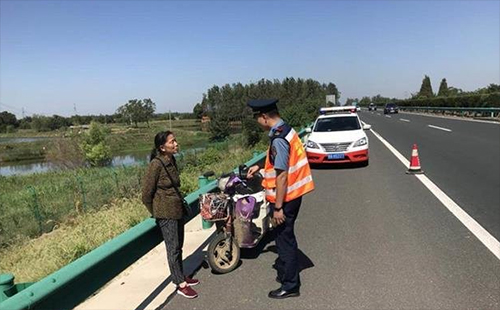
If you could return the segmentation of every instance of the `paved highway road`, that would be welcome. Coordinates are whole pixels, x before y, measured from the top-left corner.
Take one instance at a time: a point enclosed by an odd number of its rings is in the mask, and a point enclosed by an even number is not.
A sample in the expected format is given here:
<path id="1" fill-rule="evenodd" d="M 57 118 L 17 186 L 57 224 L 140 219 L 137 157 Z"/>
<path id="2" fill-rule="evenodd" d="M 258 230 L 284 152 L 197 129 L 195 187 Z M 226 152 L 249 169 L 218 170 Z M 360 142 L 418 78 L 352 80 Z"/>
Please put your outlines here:
<path id="1" fill-rule="evenodd" d="M 372 129 L 381 135 L 409 160 L 413 143 L 417 143 L 422 167 L 426 175 L 491 234 L 500 241 L 500 124 L 425 116 L 405 113 L 385 115 L 381 112 L 361 112 L 360 116 L 364 122 L 373 125 Z"/>
<path id="2" fill-rule="evenodd" d="M 404 174 L 407 168 L 369 131 L 370 147 L 370 165 L 366 167 L 330 167 L 313 169 L 316 190 L 305 197 L 296 227 L 301 257 L 302 297 L 278 301 L 267 298 L 268 291 L 278 287 L 272 265 L 276 255 L 273 241 L 262 245 L 261 251 L 243 253 L 242 263 L 234 272 L 224 275 L 215 275 L 208 269 L 201 268 L 196 275 L 202 282 L 197 288 L 200 296 L 193 301 L 174 295 L 164 309 L 432 309 L 500 309 L 500 260 L 477 239 L 415 176 Z M 428 118 L 400 114 L 390 118 L 362 111 L 360 115 L 364 121 L 373 125 L 373 129 L 390 141 L 405 156 L 409 159 L 412 144 L 417 142 L 423 168 L 429 177 L 463 207 L 473 209 L 491 233 L 498 233 L 498 222 L 487 218 L 498 218 L 498 186 L 498 143 L 498 127 L 484 124 L 486 129 L 476 129 L 477 124 L 462 123 L 432 118 L 429 124 L 445 128 L 451 128 L 452 132 L 427 127 Z M 478 172 L 468 162 L 480 155 L 465 150 L 479 147 L 481 155 L 490 154 L 477 162 Z M 462 185 L 463 180 L 469 180 L 469 186 Z M 407 118 L 410 122 L 400 121 L 399 118 Z M 478 130 L 478 137 L 474 138 L 474 130 Z M 489 172 L 496 169 L 497 175 Z M 455 153 L 459 162 L 454 161 Z"/>

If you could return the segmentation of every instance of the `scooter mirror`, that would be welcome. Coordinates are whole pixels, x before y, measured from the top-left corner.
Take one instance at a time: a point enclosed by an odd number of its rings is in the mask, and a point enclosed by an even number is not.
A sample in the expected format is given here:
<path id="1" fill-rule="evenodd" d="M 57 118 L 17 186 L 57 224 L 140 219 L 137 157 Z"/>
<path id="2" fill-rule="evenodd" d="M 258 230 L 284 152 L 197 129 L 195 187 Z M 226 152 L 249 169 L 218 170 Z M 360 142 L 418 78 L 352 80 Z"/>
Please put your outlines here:
<path id="1" fill-rule="evenodd" d="M 240 179 L 245 180 L 243 179 L 247 179 L 248 166 L 244 165 L 245 164 L 239 166 L 239 175 Z"/>

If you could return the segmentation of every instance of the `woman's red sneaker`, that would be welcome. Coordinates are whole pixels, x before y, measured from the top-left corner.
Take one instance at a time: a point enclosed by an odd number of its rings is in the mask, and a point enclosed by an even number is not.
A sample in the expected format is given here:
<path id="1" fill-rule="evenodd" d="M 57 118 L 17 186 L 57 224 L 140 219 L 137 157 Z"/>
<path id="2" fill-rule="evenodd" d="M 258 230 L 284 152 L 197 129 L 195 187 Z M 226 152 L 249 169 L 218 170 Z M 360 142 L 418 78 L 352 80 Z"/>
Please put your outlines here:
<path id="1" fill-rule="evenodd" d="M 177 294 L 179 294 L 185 297 L 190 299 L 195 298 L 198 296 L 197 292 L 193 290 L 190 286 L 186 285 L 184 288 L 178 287 L 177 292 Z"/>
<path id="2" fill-rule="evenodd" d="M 201 282 L 197 279 L 194 279 L 189 277 L 185 277 L 185 282 L 186 282 L 188 286 L 194 286 L 200 283 Z"/>

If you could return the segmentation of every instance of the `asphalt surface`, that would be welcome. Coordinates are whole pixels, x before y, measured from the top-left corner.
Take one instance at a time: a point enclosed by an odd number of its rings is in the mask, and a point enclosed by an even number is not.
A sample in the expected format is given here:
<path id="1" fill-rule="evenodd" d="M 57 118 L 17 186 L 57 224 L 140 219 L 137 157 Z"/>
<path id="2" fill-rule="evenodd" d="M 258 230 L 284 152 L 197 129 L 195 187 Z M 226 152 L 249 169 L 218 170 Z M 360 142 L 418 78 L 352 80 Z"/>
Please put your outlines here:
<path id="1" fill-rule="evenodd" d="M 274 280 L 276 275 L 272 265 L 277 256 L 272 235 L 257 250 L 243 252 L 240 266 L 231 273 L 223 275 L 213 274 L 208 268 L 201 268 L 195 275 L 202 283 L 194 288 L 200 293 L 198 298 L 190 300 L 178 295 L 172 295 L 164 309 L 500 309 L 500 261 L 455 218 L 422 184 L 415 176 L 405 174 L 406 169 L 372 133 L 368 132 L 370 143 L 370 163 L 368 167 L 349 166 L 316 168 L 312 171 L 317 190 L 305 196 L 296 225 L 296 232 L 301 252 L 301 297 L 282 300 L 273 300 L 266 297 L 269 291 L 280 286 Z M 427 175 L 440 186 L 433 176 L 448 171 L 442 168 L 438 172 L 432 171 L 439 163 L 431 164 L 430 149 L 433 141 L 424 143 L 419 151 L 423 167 Z M 361 117 L 386 139 L 393 143 L 383 132 L 395 120 L 376 115 L 368 117 L 361 113 Z M 422 142 L 397 139 L 405 148 L 395 145 L 402 154 L 409 157 L 412 143 Z M 478 205 L 487 205 L 496 198 L 494 194 L 485 195 L 478 197 Z M 421 135 L 437 138 L 445 133 L 429 132 Z M 394 136 L 402 135 L 402 128 L 396 127 Z M 441 155 L 446 163 L 448 155 Z M 454 177 L 441 177 L 448 180 Z"/>
<path id="2" fill-rule="evenodd" d="M 382 112 L 375 113 L 364 111 L 359 114 L 361 119 L 365 122 L 372 125 L 372 129 L 381 135 L 409 160 L 413 143 L 417 144 L 421 166 L 426 175 L 483 227 L 498 240 L 500 240 L 500 124 L 495 124 L 464 120 L 433 117 L 404 113 L 392 114 L 387 117 Z M 451 130 L 451 132 L 429 127 L 429 125 Z"/>

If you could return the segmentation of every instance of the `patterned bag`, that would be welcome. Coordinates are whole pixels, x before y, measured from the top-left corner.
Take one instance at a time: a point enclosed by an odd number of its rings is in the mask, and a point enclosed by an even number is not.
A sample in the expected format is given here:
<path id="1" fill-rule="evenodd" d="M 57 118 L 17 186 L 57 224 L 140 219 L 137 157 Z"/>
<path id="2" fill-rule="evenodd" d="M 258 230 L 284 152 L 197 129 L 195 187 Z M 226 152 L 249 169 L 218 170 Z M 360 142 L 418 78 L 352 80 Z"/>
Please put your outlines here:
<path id="1" fill-rule="evenodd" d="M 229 213 L 230 197 L 223 193 L 206 193 L 199 196 L 200 214 L 204 220 L 209 221 L 214 221 L 227 220 Z"/>

